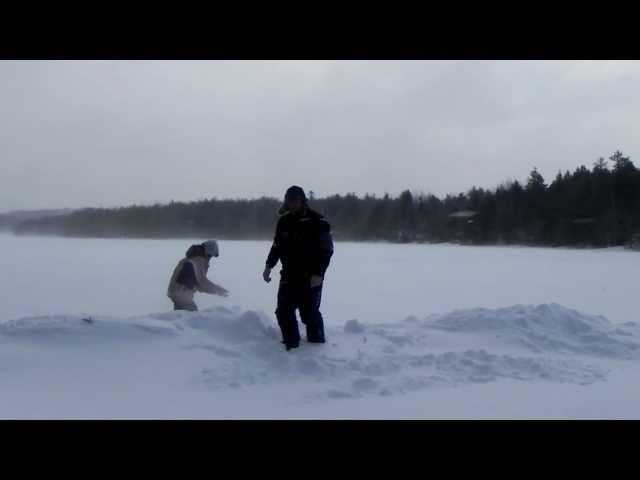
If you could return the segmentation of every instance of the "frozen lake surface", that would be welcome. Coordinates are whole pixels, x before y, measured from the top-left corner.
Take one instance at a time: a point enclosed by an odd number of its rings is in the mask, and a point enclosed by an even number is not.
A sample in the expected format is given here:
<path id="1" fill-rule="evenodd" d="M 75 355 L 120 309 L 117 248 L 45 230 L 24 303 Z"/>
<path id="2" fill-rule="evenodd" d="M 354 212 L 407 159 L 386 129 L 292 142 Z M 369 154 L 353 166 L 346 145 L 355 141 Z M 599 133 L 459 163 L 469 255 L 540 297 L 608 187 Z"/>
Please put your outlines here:
<path id="1" fill-rule="evenodd" d="M 1 297 L 0 314 L 0 418 L 620 418 L 640 418 L 640 321 L 635 293 L 640 263 L 640 254 L 621 249 L 587 250 L 338 243 L 323 295 L 328 344 L 306 345 L 290 352 L 283 351 L 273 313 L 278 282 L 266 284 L 260 279 L 269 242 L 220 242 L 221 255 L 214 263 L 209 276 L 232 292 L 228 299 L 197 294 L 200 312 L 173 312 L 164 292 L 172 269 L 191 242 L 178 240 L 106 240 L 0 236 Z"/>
<path id="2" fill-rule="evenodd" d="M 640 254 L 622 249 L 587 250 L 439 245 L 401 245 L 337 242 L 323 292 L 323 310 L 328 324 L 341 324 L 354 317 L 367 324 L 400 320 L 408 316 L 447 312 L 461 308 L 498 308 L 518 304 L 556 303 L 606 317 L 613 322 L 639 320 L 635 287 L 640 279 Z M 3 299 L 0 306 L 0 320 L 59 313 L 129 316 L 169 310 L 172 305 L 165 295 L 171 271 L 191 243 L 187 240 L 134 240 L 68 239 L 52 237 L 18 237 L 0 234 L 0 287 Z M 274 314 L 277 280 L 265 285 L 261 276 L 270 242 L 244 241 L 220 241 L 220 258 L 212 260 L 210 277 L 231 291 L 229 299 L 197 294 L 196 301 L 201 308 L 233 305 Z"/>

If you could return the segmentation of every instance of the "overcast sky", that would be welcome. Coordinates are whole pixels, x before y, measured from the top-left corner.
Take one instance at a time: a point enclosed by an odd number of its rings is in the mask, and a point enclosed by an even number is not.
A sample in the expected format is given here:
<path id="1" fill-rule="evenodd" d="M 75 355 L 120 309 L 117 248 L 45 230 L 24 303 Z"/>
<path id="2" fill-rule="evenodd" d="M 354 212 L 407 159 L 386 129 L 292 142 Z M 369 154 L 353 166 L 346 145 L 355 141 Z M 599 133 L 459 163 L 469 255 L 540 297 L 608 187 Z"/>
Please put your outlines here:
<path id="1" fill-rule="evenodd" d="M 535 165 L 549 181 L 559 169 L 574 169 L 620 149 L 640 165 L 640 62 L 428 61 L 247 62 L 209 61 L 0 61 L 0 210 L 122 205 L 206 198 L 281 196 L 289 185 L 298 184 L 320 196 L 352 192 L 396 195 L 406 189 L 437 194 L 465 191 L 472 186 L 492 187 L 509 178 L 524 180 Z"/>

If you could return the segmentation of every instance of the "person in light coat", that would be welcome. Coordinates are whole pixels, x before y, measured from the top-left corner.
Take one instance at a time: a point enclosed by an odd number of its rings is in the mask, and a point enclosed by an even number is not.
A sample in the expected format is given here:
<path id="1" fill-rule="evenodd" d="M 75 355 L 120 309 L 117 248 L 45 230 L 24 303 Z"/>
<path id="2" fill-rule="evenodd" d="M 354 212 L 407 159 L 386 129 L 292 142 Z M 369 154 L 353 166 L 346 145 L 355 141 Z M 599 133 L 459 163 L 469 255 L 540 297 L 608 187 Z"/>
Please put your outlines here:
<path id="1" fill-rule="evenodd" d="M 198 245 L 192 245 L 188 250 L 184 258 L 175 267 L 168 286 L 167 295 L 174 303 L 174 310 L 198 311 L 198 308 L 194 301 L 194 295 L 196 291 L 226 297 L 229 292 L 222 287 L 210 281 L 207 277 L 211 258 L 220 256 L 216 240 L 211 240 Z"/>

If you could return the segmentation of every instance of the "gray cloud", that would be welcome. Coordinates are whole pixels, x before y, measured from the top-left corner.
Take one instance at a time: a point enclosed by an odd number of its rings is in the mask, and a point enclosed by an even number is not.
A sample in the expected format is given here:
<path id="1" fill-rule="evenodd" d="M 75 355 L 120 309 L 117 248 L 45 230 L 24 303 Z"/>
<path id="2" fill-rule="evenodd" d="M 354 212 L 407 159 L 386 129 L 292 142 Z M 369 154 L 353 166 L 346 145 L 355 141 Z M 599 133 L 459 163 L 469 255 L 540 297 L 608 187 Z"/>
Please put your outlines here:
<path id="1" fill-rule="evenodd" d="M 525 178 L 534 165 L 550 180 L 559 169 L 572 169 L 582 163 L 588 164 L 618 148 L 636 159 L 640 145 L 635 126 L 640 109 L 640 62 L 427 61 L 321 62 L 221 62 L 1 61 L 0 70 L 0 210 L 23 208 L 105 206 L 217 197 L 281 196 L 287 185 L 298 183 L 322 196 L 335 193 L 397 193 L 406 188 L 439 194 L 464 191 L 473 185 L 491 187 L 508 178 Z"/>

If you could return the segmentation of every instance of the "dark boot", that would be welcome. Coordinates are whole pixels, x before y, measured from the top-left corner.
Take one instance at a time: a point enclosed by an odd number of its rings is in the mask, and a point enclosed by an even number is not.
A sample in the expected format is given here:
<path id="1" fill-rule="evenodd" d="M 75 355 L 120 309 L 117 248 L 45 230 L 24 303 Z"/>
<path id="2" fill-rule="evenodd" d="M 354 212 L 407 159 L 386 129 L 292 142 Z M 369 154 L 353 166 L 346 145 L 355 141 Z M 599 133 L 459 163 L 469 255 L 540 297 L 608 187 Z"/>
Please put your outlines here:
<path id="1" fill-rule="evenodd" d="M 324 331 L 321 329 L 317 329 L 311 330 L 307 328 L 307 342 L 312 343 L 326 343 L 326 340 L 324 335 Z"/>
<path id="2" fill-rule="evenodd" d="M 299 346 L 299 342 L 297 342 L 295 343 L 285 344 L 285 347 L 287 351 L 292 350 L 290 349 L 298 348 Z"/>
<path id="3" fill-rule="evenodd" d="M 298 342 L 287 344 L 288 343 L 284 341 L 286 340 L 281 340 L 281 344 L 285 345 L 286 349 L 288 350 L 299 347 L 299 342 Z"/>

